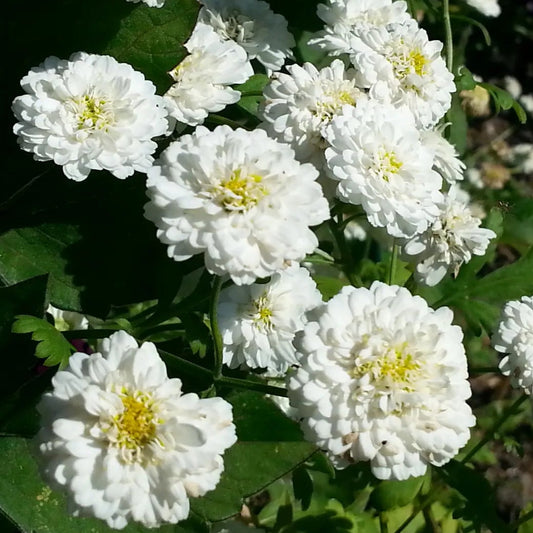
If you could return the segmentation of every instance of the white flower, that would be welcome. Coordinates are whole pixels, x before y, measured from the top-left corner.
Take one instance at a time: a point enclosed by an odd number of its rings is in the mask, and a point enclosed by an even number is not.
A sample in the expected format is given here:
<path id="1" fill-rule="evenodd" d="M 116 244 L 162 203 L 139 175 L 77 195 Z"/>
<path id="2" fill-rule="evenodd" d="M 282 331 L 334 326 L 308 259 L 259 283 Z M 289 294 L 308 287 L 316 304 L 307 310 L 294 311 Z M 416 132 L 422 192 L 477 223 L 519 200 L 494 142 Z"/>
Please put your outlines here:
<path id="1" fill-rule="evenodd" d="M 102 342 L 101 353 L 72 355 L 66 371 L 59 371 L 53 379 L 53 392 L 44 395 L 39 405 L 43 427 L 38 435 L 45 476 L 54 488 L 66 489 L 71 509 L 75 515 L 93 516 L 106 521 L 110 527 L 121 529 L 133 520 L 151 528 L 185 519 L 189 512 L 189 497 L 198 497 L 215 488 L 223 469 L 222 453 L 236 441 L 231 405 L 220 398 L 199 399 L 195 393 L 182 395 L 180 379 L 167 377 L 166 368 L 154 345 L 148 342 L 139 347 L 134 339 L 121 330 Z"/>
<path id="2" fill-rule="evenodd" d="M 498 0 L 466 0 L 466 3 L 470 6 L 476 9 L 486 16 L 495 17 L 499 16 L 501 12 L 501 9 L 498 3 Z"/>
<path id="3" fill-rule="evenodd" d="M 416 263 L 415 278 L 418 282 L 433 286 L 440 282 L 447 272 L 451 271 L 457 276 L 460 266 L 464 263 L 469 262 L 473 255 L 484 255 L 490 240 L 497 236 L 491 229 L 480 228 L 481 220 L 473 215 L 472 211 L 468 204 L 468 196 L 465 200 L 460 198 L 460 189 L 456 186 L 452 186 L 441 205 L 441 211 L 440 215 L 426 232 L 415 236 L 404 245 L 403 252 L 405 260 Z"/>
<path id="4" fill-rule="evenodd" d="M 474 187 L 478 189 L 484 188 L 484 183 L 482 179 L 481 172 L 478 168 L 469 168 L 465 170 L 465 175 L 469 183 Z"/>
<path id="5" fill-rule="evenodd" d="M 295 45 L 294 38 L 287 28 L 287 20 L 281 15 L 275 14 L 266 2 L 259 0 L 200 0 L 204 6 L 199 13 L 199 21 L 212 26 L 223 39 L 234 41 L 245 49 L 250 59 L 256 59 L 264 65 L 268 74 L 280 70 L 287 58 L 294 58 L 291 50 Z"/>
<path id="6" fill-rule="evenodd" d="M 88 329 L 89 325 L 89 321 L 87 317 L 81 313 L 70 311 L 61 310 L 49 304 L 46 312 L 50 314 L 54 319 L 54 327 L 60 331 Z"/>
<path id="7" fill-rule="evenodd" d="M 153 162 L 151 155 L 158 145 L 151 138 L 167 133 L 168 128 L 167 113 L 162 98 L 155 94 L 155 86 L 127 64 L 117 62 L 113 57 L 75 53 L 68 61 L 49 56 L 39 67 L 31 70 L 20 82 L 27 94 L 14 98 L 13 111 L 18 121 L 13 128 L 22 149 L 34 153 L 34 159 L 41 161 L 53 160 L 57 164 L 63 166 L 63 171 L 67 177 L 77 181 L 85 180 L 91 170 L 107 170 L 122 180 L 137 171 L 147 172 Z"/>
<path id="8" fill-rule="evenodd" d="M 210 272 L 220 275 L 229 274 L 236 284 L 251 284 L 258 278 L 267 277 L 284 268 L 288 261 L 299 261 L 318 246 L 317 238 L 309 228 L 329 218 L 328 205 L 316 180 L 319 172 L 311 165 L 296 162 L 292 148 L 270 139 L 263 130 L 248 131 L 221 126 L 211 132 L 201 126 L 191 135 L 184 135 L 165 150 L 150 172 L 147 183 L 150 201 L 145 208 L 145 216 L 156 224 L 158 238 L 168 246 L 168 255 L 178 261 L 185 260 L 195 254 L 205 252 L 206 267 Z"/>
<path id="9" fill-rule="evenodd" d="M 440 41 L 429 41 L 426 31 L 417 27 L 416 23 L 396 24 L 389 29 L 382 27 L 372 28 L 351 40 L 353 50 L 350 57 L 358 73 L 358 85 L 369 89 L 372 97 L 391 102 L 396 105 L 407 105 L 415 116 L 419 125 L 424 128 L 431 128 L 442 118 L 451 105 L 451 93 L 455 91 L 454 76 L 447 68 L 441 54 L 443 46 Z"/>
<path id="10" fill-rule="evenodd" d="M 437 170 L 446 181 L 451 184 L 457 181 L 463 180 L 464 176 L 463 173 L 467 166 L 458 158 L 458 154 L 454 146 L 445 139 L 439 129 L 429 130 L 421 131 L 421 137 L 422 143 L 433 151 L 435 155 L 434 162 L 434 169 Z"/>
<path id="11" fill-rule="evenodd" d="M 365 93 L 356 87 L 354 80 L 356 74 L 354 69 L 346 70 L 343 61 L 335 60 L 331 65 L 320 70 L 310 63 L 306 63 L 302 66 L 292 65 L 287 67 L 288 74 L 278 73 L 264 89 L 265 101 L 261 108 L 261 115 L 263 126 L 271 137 L 291 145 L 299 160 L 312 162 L 320 166 L 323 162 L 323 154 L 326 144 L 323 138 L 323 131 L 334 116 L 338 114 L 344 105 L 354 106 L 360 99 L 366 99 Z"/>
<path id="12" fill-rule="evenodd" d="M 138 3 L 141 1 L 150 7 L 155 7 L 159 8 L 163 6 L 165 2 L 165 0 L 126 0 L 129 2 Z"/>
<path id="13" fill-rule="evenodd" d="M 243 83 L 253 74 L 253 70 L 245 52 L 242 48 L 231 41 L 223 41 L 213 30 L 210 26 L 198 23 L 195 28 L 192 35 L 185 45 L 190 54 L 169 73 L 176 83 L 165 93 L 164 97 L 172 117 L 183 123 L 194 126 L 202 123 L 209 113 L 220 111 L 228 105 L 237 102 L 242 94 L 229 86 L 233 84 Z"/>
<path id="14" fill-rule="evenodd" d="M 289 366 L 297 363 L 292 342 L 297 332 L 302 330 L 307 320 L 306 313 L 322 303 L 321 295 L 306 269 L 294 264 L 273 275 L 269 283 L 244 286 L 233 286 L 221 292 L 218 311 L 219 315 L 219 323 L 224 345 L 223 349 L 224 363 L 233 368 L 243 365 L 253 368 L 267 368 L 272 376 L 284 374 Z"/>
<path id="15" fill-rule="evenodd" d="M 529 143 L 519 143 L 521 144 L 514 145 L 511 149 L 510 158 L 517 167 L 520 172 L 527 174 L 533 174 L 533 144 Z"/>
<path id="16" fill-rule="evenodd" d="M 350 53 L 354 50 L 350 41 L 371 28 L 380 27 L 386 28 L 390 24 L 401 24 L 409 21 L 411 17 L 407 12 L 407 4 L 403 1 L 381 0 L 329 0 L 327 4 L 318 4 L 317 9 L 317 14 L 326 24 L 323 32 L 318 32 L 317 36 L 310 40 L 309 44 L 318 46 L 336 55 L 343 53 Z"/>
<path id="17" fill-rule="evenodd" d="M 469 428 L 476 422 L 466 401 L 471 393 L 467 377 L 467 365 L 460 327 L 451 324 L 453 315 L 450 309 L 443 307 L 435 311 L 420 297 L 411 295 L 407 289 L 374 281 L 370 289 L 346 287 L 319 310 L 317 320 L 308 322 L 300 339 L 301 367 L 288 378 L 290 404 L 297 409 L 305 437 L 326 451 L 336 467 L 343 468 L 351 462 L 368 461 L 375 476 L 381 479 L 403 479 L 424 474 L 428 464 L 440 466 L 449 461 L 469 439 Z"/>
<path id="18" fill-rule="evenodd" d="M 390 235 L 397 237 L 409 237 L 424 231 L 439 213 L 437 204 L 442 198 L 440 191 L 442 180 L 439 174 L 432 169 L 434 165 L 434 153 L 422 141 L 412 115 L 406 107 L 399 108 L 370 101 L 360 103 L 357 107 L 344 107 L 342 114 L 335 117 L 326 129 L 326 139 L 330 144 L 325 153 L 332 178 L 339 181 L 337 194 L 343 201 L 362 206 L 367 214 L 370 224 L 376 227 L 385 227 Z"/>
<path id="19" fill-rule="evenodd" d="M 501 361 L 499 367 L 504 375 L 509 376 L 513 387 L 521 388 L 530 396 L 533 392 L 533 297 L 524 296 L 518 301 L 510 301 L 503 307 L 497 329 L 492 338 L 492 344 L 497 351 L 506 354 Z"/>

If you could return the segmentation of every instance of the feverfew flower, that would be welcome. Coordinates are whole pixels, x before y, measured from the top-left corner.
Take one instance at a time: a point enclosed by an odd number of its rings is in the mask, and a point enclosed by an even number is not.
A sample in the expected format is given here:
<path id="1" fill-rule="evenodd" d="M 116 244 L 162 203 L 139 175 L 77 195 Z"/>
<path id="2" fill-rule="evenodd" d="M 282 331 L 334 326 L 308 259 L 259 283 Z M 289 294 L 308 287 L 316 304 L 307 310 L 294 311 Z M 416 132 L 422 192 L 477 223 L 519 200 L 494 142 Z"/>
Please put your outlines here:
<path id="1" fill-rule="evenodd" d="M 23 150 L 34 153 L 34 159 L 41 161 L 53 160 L 56 164 L 61 165 L 66 176 L 76 181 L 83 181 L 91 170 L 107 170 L 121 180 L 130 176 L 136 171 L 147 172 L 153 162 L 151 155 L 158 145 L 151 138 L 167 133 L 168 128 L 167 113 L 162 98 L 155 94 L 155 86 L 127 63 L 118 63 L 113 57 L 79 53 L 75 53 L 67 61 L 50 56 L 38 67 L 31 70 L 20 82 L 26 93 L 13 101 L 13 112 L 18 120 L 13 129 Z"/>
<path id="2" fill-rule="evenodd" d="M 510 377 L 512 386 L 523 389 L 530 396 L 533 392 L 533 297 L 524 296 L 518 301 L 509 301 L 502 310 L 497 330 L 492 337 L 492 344 L 497 351 L 506 354 L 500 363 L 499 367 L 503 374 Z"/>
<path id="3" fill-rule="evenodd" d="M 141 1 L 150 7 L 155 7 L 159 8 L 163 6 L 165 2 L 165 0 L 126 0 L 129 2 L 138 3 Z"/>
<path id="4" fill-rule="evenodd" d="M 134 339 L 121 330 L 103 341 L 100 352 L 90 355 L 79 353 L 72 354 L 66 371 L 59 371 L 53 379 L 53 391 L 44 395 L 38 407 L 42 417 L 42 429 L 38 435 L 39 447 L 44 463 L 44 475 L 53 487 L 67 490 L 70 507 L 75 515 L 93 516 L 106 521 L 110 527 L 121 529 L 131 521 L 139 522 L 148 527 L 156 527 L 164 523 L 175 523 L 186 518 L 189 512 L 189 497 L 198 497 L 215 488 L 223 469 L 222 452 L 236 442 L 231 405 L 220 398 L 199 399 L 196 394 L 182 394 L 180 379 L 167 377 L 166 368 L 153 344 L 148 342 L 139 347 Z"/>
<path id="5" fill-rule="evenodd" d="M 149 173 L 147 184 L 150 201 L 145 208 L 145 216 L 156 224 L 158 238 L 168 246 L 168 255 L 178 261 L 185 260 L 195 254 L 205 252 L 206 267 L 210 272 L 220 275 L 229 274 L 236 284 L 252 284 L 256 279 L 269 276 L 285 267 L 288 261 L 299 261 L 318 246 L 317 238 L 309 228 L 329 218 L 328 205 L 316 180 L 318 172 L 312 165 L 298 163 L 291 148 L 272 139 L 262 130 L 246 131 L 242 129 L 232 130 L 227 126 L 219 126 L 213 132 L 199 126 L 192 135 L 185 135 L 166 149 Z"/>
<path id="6" fill-rule="evenodd" d="M 306 269 L 294 264 L 273 275 L 269 283 L 244 286 L 233 286 L 221 292 L 218 311 L 219 317 L 219 325 L 224 344 L 223 351 L 224 361 L 231 369 L 243 365 L 253 368 L 267 368 L 271 375 L 283 375 L 289 366 L 297 363 L 292 342 L 297 332 L 302 330 L 307 320 L 306 313 L 322 303 L 321 295 Z"/>
<path id="7" fill-rule="evenodd" d="M 200 11 L 198 20 L 213 27 L 216 32 L 225 40 L 232 40 L 245 49 L 250 59 L 256 59 L 264 65 L 268 75 L 281 69 L 287 58 L 294 58 L 291 50 L 295 45 L 295 40 L 288 30 L 286 19 L 281 15 L 274 13 L 266 2 L 259 0 L 200 0 L 204 6 Z"/>
<path id="8" fill-rule="evenodd" d="M 497 236 L 491 229 L 480 228 L 481 220 L 474 216 L 467 200 L 460 197 L 460 191 L 457 186 L 452 186 L 441 205 L 440 215 L 426 232 L 415 236 L 404 245 L 403 250 L 404 259 L 416 264 L 415 279 L 420 283 L 433 286 L 440 282 L 447 272 L 452 271 L 456 276 L 462 264 L 470 261 L 472 255 L 484 255 L 490 240 Z"/>
<path id="9" fill-rule="evenodd" d="M 310 63 L 306 63 L 302 66 L 292 65 L 287 67 L 288 74 L 278 73 L 264 89 L 265 100 L 261 108 L 261 115 L 263 126 L 271 137 L 291 145 L 299 160 L 313 162 L 319 166 L 323 165 L 323 154 L 326 144 L 323 138 L 323 130 L 345 105 L 355 106 L 358 101 L 366 98 L 366 94 L 356 87 L 354 79 L 356 74 L 354 69 L 346 70 L 343 61 L 335 60 L 331 65 L 320 70 Z"/>
<path id="10" fill-rule="evenodd" d="M 466 0 L 466 3 L 470 6 L 476 9 L 486 16 L 495 17 L 499 16 L 501 12 L 501 9 L 499 5 L 498 0 Z"/>
<path id="11" fill-rule="evenodd" d="M 448 141 L 444 137 L 439 129 L 433 130 L 424 130 L 420 132 L 422 143 L 433 151 L 435 155 L 433 168 L 440 173 L 440 174 L 447 182 L 451 184 L 457 181 L 463 180 L 466 166 L 459 158 L 455 147 Z"/>
<path id="12" fill-rule="evenodd" d="M 317 9 L 317 14 L 326 24 L 324 30 L 308 42 L 312 45 L 317 45 L 335 55 L 353 52 L 352 40 L 372 28 L 379 27 L 386 27 L 392 24 L 400 24 L 408 22 L 411 18 L 407 10 L 407 5 L 405 1 L 381 0 L 329 0 L 327 4 L 318 4 Z"/>
<path id="13" fill-rule="evenodd" d="M 210 26 L 198 23 L 195 28 L 192 35 L 185 45 L 190 54 L 169 73 L 176 83 L 165 93 L 164 97 L 171 115 L 180 122 L 194 126 L 203 123 L 209 112 L 218 112 L 228 105 L 237 102 L 242 94 L 229 86 L 233 84 L 243 83 L 253 74 L 253 70 L 244 50 L 232 41 L 223 41 L 213 30 Z"/>
<path id="14" fill-rule="evenodd" d="M 338 181 L 337 196 L 343 201 L 362 206 L 372 227 L 385 227 L 390 235 L 396 237 L 409 237 L 425 231 L 439 213 L 438 203 L 443 199 L 439 190 L 443 180 L 434 169 L 434 152 L 423 143 L 413 117 L 408 109 L 368 101 L 359 103 L 357 107 L 344 107 L 342 114 L 335 117 L 325 131 L 325 136 L 330 145 L 325 153 L 331 177 Z"/>
<path id="15" fill-rule="evenodd" d="M 444 115 L 451 105 L 451 93 L 455 91 L 454 76 L 447 68 L 441 54 L 443 44 L 439 41 L 429 41 L 426 31 L 417 27 L 414 21 L 409 23 L 392 25 L 389 29 L 382 27 L 372 28 L 351 40 L 353 51 L 350 55 L 353 64 L 358 72 L 358 85 L 370 89 L 370 96 L 398 105 L 407 105 L 415 116 L 420 127 L 429 128 L 435 125 Z"/>
<path id="16" fill-rule="evenodd" d="M 471 395 L 461 328 L 451 324 L 454 315 L 446 306 L 433 311 L 421 297 L 411 295 L 407 289 L 374 281 L 370 289 L 346 287 L 316 312 L 317 318 L 306 325 L 299 342 L 301 367 L 288 378 L 289 397 L 292 406 L 297 409 L 305 437 L 325 450 L 337 468 L 343 468 L 352 462 L 369 461 L 373 474 L 380 479 L 403 479 L 424 474 L 428 464 L 440 466 L 449 461 L 469 439 L 469 428 L 476 423 L 466 399 Z"/>

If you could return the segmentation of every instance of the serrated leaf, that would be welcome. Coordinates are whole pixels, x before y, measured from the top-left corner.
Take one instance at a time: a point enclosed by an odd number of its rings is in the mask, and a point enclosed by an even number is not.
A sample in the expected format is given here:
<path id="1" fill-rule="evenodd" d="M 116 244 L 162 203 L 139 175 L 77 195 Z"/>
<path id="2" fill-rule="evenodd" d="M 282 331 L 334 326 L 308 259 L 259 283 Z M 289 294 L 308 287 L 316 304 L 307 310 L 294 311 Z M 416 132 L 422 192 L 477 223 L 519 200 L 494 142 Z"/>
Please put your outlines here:
<path id="1" fill-rule="evenodd" d="M 461 65 L 458 69 L 457 73 L 455 77 L 456 91 L 468 90 L 473 90 L 477 84 L 470 70 L 463 65 Z"/>
<path id="2" fill-rule="evenodd" d="M 155 9 L 143 4 L 138 5 L 131 13 L 120 22 L 120 26 L 114 37 L 105 48 L 105 52 L 113 56 L 119 61 L 129 63 L 136 69 L 144 73 L 147 78 L 153 81 L 161 92 L 165 92 L 172 84 L 172 79 L 168 76 L 167 72 L 176 66 L 186 56 L 186 50 L 182 45 L 187 41 L 195 25 L 199 9 L 199 3 L 194 0 L 167 0 L 162 8 Z"/>
<path id="3" fill-rule="evenodd" d="M 11 328 L 16 315 L 26 313 L 44 314 L 45 301 L 47 282 L 47 276 L 40 276 L 9 287 L 0 288 L 0 352 L 2 359 L 2 371 L 0 375 L 0 396 L 9 397 L 9 401 L 13 400 L 12 393 L 32 377 L 32 368 L 35 364 L 34 354 L 34 345 L 29 338 L 24 338 L 11 334 Z M 0 402 L 0 419 L 8 407 L 6 404 L 6 399 Z"/>
<path id="4" fill-rule="evenodd" d="M 43 482 L 39 474 L 37 464 L 33 455 L 34 445 L 27 439 L 4 437 L 0 439 L 0 453 L 2 460 L 0 467 L 0 509 L 23 533 L 112 533 L 117 530 L 108 527 L 103 521 L 87 518 L 75 518 L 69 515 L 66 508 L 65 499 L 61 493 L 53 491 Z M 148 531 L 155 533 L 200 533 L 202 529 L 197 518 L 192 517 L 188 520 L 175 525 L 169 525 L 149 530 L 143 526 L 132 523 L 120 531 L 126 533 L 144 533 Z"/>
<path id="5" fill-rule="evenodd" d="M 491 96 L 494 102 L 497 114 L 501 109 L 506 110 L 513 109 L 519 120 L 523 125 L 527 120 L 527 116 L 525 111 L 522 107 L 512 96 L 509 92 L 494 85 L 489 83 L 480 83 L 479 85 L 485 88 Z"/>
<path id="6" fill-rule="evenodd" d="M 70 355 L 75 351 L 73 346 L 66 340 L 62 333 L 55 328 L 52 324 L 43 319 L 28 315 L 17 315 L 11 331 L 15 333 L 32 333 L 32 339 L 38 343 L 36 347 L 35 354 L 38 358 L 45 359 L 44 365 L 49 366 L 59 365 L 60 369 L 67 366 Z"/>
<path id="7" fill-rule="evenodd" d="M 312 277 L 316 283 L 318 289 L 322 295 L 323 299 L 327 301 L 340 292 L 341 289 L 348 284 L 348 281 L 344 279 L 322 276 L 318 276 L 316 275 Z"/>
<path id="8" fill-rule="evenodd" d="M 271 483 L 294 469 L 310 457 L 316 450 L 315 446 L 305 441 L 297 424 L 285 417 L 273 403 L 258 393 L 247 391 L 233 394 L 228 398 L 233 405 L 235 422 L 239 441 L 224 454 L 224 471 L 220 481 L 215 490 L 198 499 L 191 501 L 191 509 L 201 517 L 210 521 L 223 520 L 239 512 L 244 498 L 259 492 Z"/>

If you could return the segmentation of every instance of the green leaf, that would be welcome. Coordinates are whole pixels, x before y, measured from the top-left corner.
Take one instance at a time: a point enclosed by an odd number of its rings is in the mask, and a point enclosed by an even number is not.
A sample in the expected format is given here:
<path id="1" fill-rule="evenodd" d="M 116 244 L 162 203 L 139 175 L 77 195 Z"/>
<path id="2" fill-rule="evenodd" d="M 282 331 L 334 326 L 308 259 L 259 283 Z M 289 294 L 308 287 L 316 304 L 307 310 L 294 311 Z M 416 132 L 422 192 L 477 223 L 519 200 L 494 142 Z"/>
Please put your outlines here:
<path id="1" fill-rule="evenodd" d="M 455 82 L 457 91 L 468 90 L 472 90 L 476 87 L 477 83 L 474 79 L 472 74 L 469 69 L 462 65 L 458 69 L 457 73 L 455 77 Z"/>
<path id="2" fill-rule="evenodd" d="M 155 226 L 141 215 L 147 199 L 145 183 L 143 176 L 137 175 L 125 181 L 115 179 L 104 172 L 95 172 L 86 180 L 75 184 L 59 176 L 54 176 L 54 195 L 37 187 L 36 193 L 41 199 L 41 209 L 45 209 L 44 213 L 16 221 L 13 228 L 0 235 L 0 278 L 8 285 L 42 274 L 49 274 L 48 296 L 52 304 L 59 308 L 77 311 L 99 317 L 105 317 L 112 305 L 119 306 L 154 299 L 161 294 L 166 279 L 169 287 L 190 271 L 190 264 L 196 265 L 194 258 L 184 262 L 175 262 L 167 257 L 165 246 L 157 240 Z M 19 208 L 29 209 L 34 206 L 22 204 Z M 57 204 L 61 205 L 61 213 L 57 213 Z M 43 216 L 48 222 L 42 222 Z"/>
<path id="3" fill-rule="evenodd" d="M 9 396 L 14 392 L 25 382 L 31 378 L 33 368 L 36 362 L 33 356 L 34 346 L 30 339 L 25 339 L 11 334 L 11 328 L 16 315 L 24 313 L 44 314 L 47 276 L 40 276 L 9 287 L 0 288 L 0 353 L 2 357 L 2 371 L 0 375 L 0 396 Z M 0 418 L 6 406 L 4 402 L 0 409 Z"/>
<path id="4" fill-rule="evenodd" d="M 36 461 L 33 455 L 34 445 L 25 439 L 0 437 L 0 453 L 2 460 L 0 467 L 0 509 L 23 533 L 112 533 L 116 531 L 110 528 L 102 521 L 95 519 L 70 517 L 67 512 L 65 500 L 62 494 L 52 491 L 40 478 Z M 175 525 L 169 525 L 148 531 L 155 533 L 194 533 L 202 531 L 201 522 L 194 516 L 188 520 Z M 132 524 L 121 530 L 125 533 L 144 533 L 149 530 L 142 525 Z"/>
<path id="5" fill-rule="evenodd" d="M 468 124 L 465 112 L 461 104 L 461 100 L 457 92 L 452 95 L 452 103 L 450 108 L 446 115 L 446 122 L 450 122 L 450 126 L 446 131 L 447 140 L 456 148 L 459 154 L 463 154 L 466 149 Z"/>
<path id="6" fill-rule="evenodd" d="M 258 111 L 259 103 L 264 99 L 262 93 L 263 89 L 269 81 L 269 78 L 263 74 L 254 74 L 243 84 L 234 87 L 243 94 L 243 95 L 237 104 L 238 106 L 254 116 L 258 116 Z"/>
<path id="7" fill-rule="evenodd" d="M 527 116 L 525 111 L 519 103 L 513 98 L 509 92 L 494 85 L 489 83 L 480 83 L 479 85 L 485 88 L 491 96 L 494 102 L 497 114 L 501 109 L 506 110 L 513 109 L 519 120 L 523 125 L 527 120 Z"/>
<path id="8" fill-rule="evenodd" d="M 422 487 L 427 476 L 413 477 L 406 480 L 400 481 L 393 480 L 381 481 L 371 494 L 370 499 L 371 504 L 379 511 L 384 511 L 395 508 L 405 506 L 413 502 Z"/>
<path id="9" fill-rule="evenodd" d="M 62 333 L 55 328 L 52 324 L 43 319 L 28 315 L 17 315 L 12 328 L 13 333 L 32 333 L 32 339 L 38 343 L 35 351 L 35 355 L 40 358 L 45 359 L 44 365 L 49 366 L 59 365 L 61 369 L 66 367 L 71 354 L 75 351 L 73 346 L 66 340 Z"/>
<path id="10" fill-rule="evenodd" d="M 308 470 L 304 466 L 300 466 L 293 471 L 292 474 L 293 491 L 296 499 L 300 501 L 303 510 L 305 510 L 309 507 L 313 491 L 313 482 Z"/>
<path id="11" fill-rule="evenodd" d="M 136 69 L 144 73 L 147 78 L 153 81 L 161 92 L 166 91 L 173 82 L 167 72 L 179 64 L 186 54 L 186 50 L 182 45 L 187 41 L 195 25 L 200 5 L 194 0 L 167 0 L 162 8 L 155 9 L 143 4 L 138 5 L 129 16 L 122 19 L 120 26 L 114 37 L 105 48 L 105 52 L 113 56 L 119 61 L 129 63 Z"/>
<path id="12" fill-rule="evenodd" d="M 447 483 L 451 487 L 458 491 L 465 499 L 464 508 L 461 515 L 478 525 L 486 525 L 491 531 L 499 533 L 510 533 L 510 529 L 508 525 L 504 523 L 497 513 L 496 497 L 493 489 L 487 480 L 478 472 L 464 465 L 457 461 L 453 460 L 441 468 L 435 469 Z"/>
<path id="13" fill-rule="evenodd" d="M 201 498 L 191 501 L 191 509 L 201 517 L 210 521 L 223 520 L 239 512 L 244 498 L 259 492 L 271 483 L 296 468 L 312 455 L 316 450 L 315 446 L 304 441 L 299 427 L 285 416 L 272 402 L 258 393 L 246 391 L 233 394 L 228 398 L 233 405 L 235 422 L 239 441 L 224 454 L 224 470 L 221 480 L 214 491 Z"/>
<path id="14" fill-rule="evenodd" d="M 329 300 L 334 296 L 339 293 L 342 288 L 348 284 L 349 284 L 347 280 L 339 278 L 328 277 L 324 276 L 319 276 L 315 275 L 313 278 L 317 285 L 317 287 L 325 301 Z"/>

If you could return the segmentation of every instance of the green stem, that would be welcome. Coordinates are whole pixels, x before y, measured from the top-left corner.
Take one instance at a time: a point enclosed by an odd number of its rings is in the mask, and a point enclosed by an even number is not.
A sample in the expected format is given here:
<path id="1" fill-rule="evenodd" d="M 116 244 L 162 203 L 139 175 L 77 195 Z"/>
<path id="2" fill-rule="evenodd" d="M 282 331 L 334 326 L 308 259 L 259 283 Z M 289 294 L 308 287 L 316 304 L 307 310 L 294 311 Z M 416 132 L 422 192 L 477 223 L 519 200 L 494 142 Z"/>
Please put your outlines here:
<path id="1" fill-rule="evenodd" d="M 95 339 L 104 338 L 109 336 L 118 331 L 117 329 L 81 329 L 79 330 L 70 330 L 62 332 L 64 337 L 69 340 L 82 339 Z"/>
<path id="2" fill-rule="evenodd" d="M 213 376 L 216 381 L 222 376 L 223 354 L 223 343 L 218 324 L 218 313 L 217 315 L 219 297 L 222 284 L 222 278 L 219 276 L 214 276 L 211 297 L 209 313 L 211 332 L 214 348 L 214 367 Z"/>
<path id="3" fill-rule="evenodd" d="M 245 92 L 241 92 L 241 98 L 246 97 L 261 97 L 263 96 L 263 92 L 261 91 L 243 91 Z"/>
<path id="4" fill-rule="evenodd" d="M 413 0 L 407 0 L 407 4 L 409 13 L 410 13 L 411 17 L 416 18 L 416 10 L 413 3 Z"/>
<path id="5" fill-rule="evenodd" d="M 486 432 L 484 436 L 472 450 L 462 459 L 461 463 L 465 464 L 471 460 L 479 450 L 485 446 L 493 437 L 498 430 L 510 416 L 518 412 L 520 406 L 530 397 L 526 395 L 521 395 L 512 405 L 508 407 L 496 421 L 489 431 Z"/>
<path id="6" fill-rule="evenodd" d="M 173 324 L 163 324 L 153 327 L 143 329 L 139 331 L 137 335 L 141 339 L 145 339 L 150 337 L 156 334 L 167 332 L 184 332 L 185 330 L 183 324 L 179 323 L 175 323 Z"/>
<path id="7" fill-rule="evenodd" d="M 227 125 L 233 128 L 239 128 L 250 129 L 249 127 L 238 122 L 227 118 L 217 114 L 210 114 L 206 120 L 207 122 L 220 125 Z"/>
<path id="8" fill-rule="evenodd" d="M 380 512 L 382 513 L 379 513 L 380 533 L 387 533 L 389 532 L 388 523 L 387 517 L 384 512 Z"/>
<path id="9" fill-rule="evenodd" d="M 445 33 L 446 62 L 447 67 L 450 72 L 453 72 L 453 40 L 451 24 L 449 9 L 449 0 L 443 0 L 443 17 Z"/>
<path id="10" fill-rule="evenodd" d="M 494 373 L 500 373 L 500 371 L 498 367 L 488 366 L 486 367 L 475 367 L 469 368 L 469 375 L 475 374 Z"/>
<path id="11" fill-rule="evenodd" d="M 513 531 L 519 528 L 519 526 L 532 519 L 533 517 L 533 510 L 531 510 L 516 520 L 510 527 L 511 531 Z"/>
<path id="12" fill-rule="evenodd" d="M 397 264 L 399 247 L 395 240 L 393 243 L 387 276 L 387 281 L 388 285 L 393 285 L 395 280 L 395 273 L 397 268 Z"/>
<path id="13" fill-rule="evenodd" d="M 241 388 L 277 396 L 286 397 L 288 391 L 284 388 L 265 384 L 258 382 L 245 380 L 237 378 L 233 378 L 224 376 L 221 376 L 214 381 L 218 384 L 222 384 L 237 388 Z"/>

